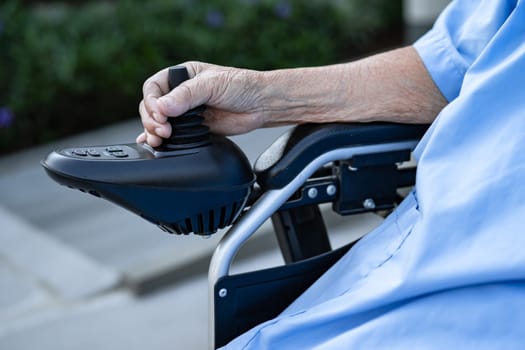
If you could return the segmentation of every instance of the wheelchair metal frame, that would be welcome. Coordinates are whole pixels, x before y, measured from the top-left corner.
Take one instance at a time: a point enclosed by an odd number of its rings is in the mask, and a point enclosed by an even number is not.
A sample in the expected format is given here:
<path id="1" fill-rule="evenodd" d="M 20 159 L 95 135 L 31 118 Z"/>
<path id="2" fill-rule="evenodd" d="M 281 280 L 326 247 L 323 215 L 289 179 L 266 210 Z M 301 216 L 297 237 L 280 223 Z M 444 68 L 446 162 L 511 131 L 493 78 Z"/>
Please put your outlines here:
<path id="1" fill-rule="evenodd" d="M 266 220 L 272 216 L 316 171 L 328 163 L 340 160 L 347 160 L 359 155 L 406 150 L 413 150 L 419 141 L 415 139 L 406 141 L 392 142 L 360 146 L 354 146 L 332 150 L 322 154 L 314 159 L 287 184 L 279 189 L 273 189 L 266 191 L 222 238 L 215 250 L 211 260 L 208 276 L 209 338 L 209 349 L 215 349 L 215 298 L 227 297 L 228 290 L 222 289 L 216 292 L 215 287 L 219 279 L 229 275 L 231 265 L 235 256 L 242 246 Z"/>

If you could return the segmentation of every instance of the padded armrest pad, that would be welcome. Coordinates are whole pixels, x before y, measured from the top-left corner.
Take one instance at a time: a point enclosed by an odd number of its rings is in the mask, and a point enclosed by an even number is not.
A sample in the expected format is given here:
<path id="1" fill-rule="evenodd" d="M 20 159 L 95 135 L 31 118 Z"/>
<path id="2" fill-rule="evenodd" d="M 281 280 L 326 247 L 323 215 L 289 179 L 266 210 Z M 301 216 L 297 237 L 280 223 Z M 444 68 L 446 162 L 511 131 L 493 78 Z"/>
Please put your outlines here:
<path id="1" fill-rule="evenodd" d="M 368 145 L 420 139 L 427 129 L 428 125 L 388 123 L 331 123 L 329 124 L 306 124 L 298 126 L 278 138 L 267 150 L 260 155 L 255 164 L 254 169 L 259 185 L 265 189 L 281 188 L 291 181 L 307 164 L 322 154 L 335 149 L 356 146 Z"/>

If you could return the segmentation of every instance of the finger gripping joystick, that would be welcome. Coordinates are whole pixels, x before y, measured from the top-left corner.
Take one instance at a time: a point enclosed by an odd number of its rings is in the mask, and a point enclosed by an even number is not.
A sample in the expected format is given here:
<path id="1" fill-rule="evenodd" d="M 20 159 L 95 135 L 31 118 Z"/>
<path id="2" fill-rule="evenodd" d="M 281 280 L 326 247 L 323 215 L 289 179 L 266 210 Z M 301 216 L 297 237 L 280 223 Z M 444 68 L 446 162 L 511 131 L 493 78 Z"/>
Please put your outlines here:
<path id="1" fill-rule="evenodd" d="M 200 106 L 186 112 L 180 116 L 174 116 L 167 119 L 173 129 L 170 137 L 164 141 L 162 147 L 169 149 L 185 149 L 199 147 L 208 144 L 209 140 L 209 128 L 202 124 L 204 120 L 201 114 L 205 110 L 205 106 Z M 170 91 L 185 81 L 189 79 L 187 69 L 183 66 L 175 66 L 168 69 L 168 84 Z"/>

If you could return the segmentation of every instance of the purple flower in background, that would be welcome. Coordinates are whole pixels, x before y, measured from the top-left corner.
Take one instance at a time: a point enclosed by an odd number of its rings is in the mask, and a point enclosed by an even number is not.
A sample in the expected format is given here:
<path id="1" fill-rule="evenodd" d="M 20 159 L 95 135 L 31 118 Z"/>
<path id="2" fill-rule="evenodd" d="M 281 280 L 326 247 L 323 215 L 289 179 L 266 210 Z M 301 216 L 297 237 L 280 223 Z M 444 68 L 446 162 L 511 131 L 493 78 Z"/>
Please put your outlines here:
<path id="1" fill-rule="evenodd" d="M 224 14 L 221 12 L 217 10 L 212 10 L 208 12 L 206 16 L 206 22 L 209 27 L 214 28 L 219 28 L 223 26 L 224 22 Z"/>
<path id="2" fill-rule="evenodd" d="M 289 18 L 292 14 L 292 9 L 293 11 L 291 4 L 287 1 L 284 1 L 284 0 L 277 3 L 274 8 L 274 12 L 276 16 L 282 19 L 284 19 Z"/>
<path id="3" fill-rule="evenodd" d="M 5 107 L 0 107 L 0 128 L 6 128 L 10 127 L 13 121 L 14 117 L 13 113 L 9 108 Z"/>

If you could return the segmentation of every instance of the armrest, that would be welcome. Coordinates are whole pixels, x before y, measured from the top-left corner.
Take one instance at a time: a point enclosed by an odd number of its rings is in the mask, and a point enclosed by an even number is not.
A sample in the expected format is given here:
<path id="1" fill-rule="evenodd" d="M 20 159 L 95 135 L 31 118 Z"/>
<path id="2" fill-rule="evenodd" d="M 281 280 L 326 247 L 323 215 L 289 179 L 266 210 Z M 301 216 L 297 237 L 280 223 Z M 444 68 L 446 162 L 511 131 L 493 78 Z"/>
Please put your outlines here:
<path id="1" fill-rule="evenodd" d="M 311 161 L 324 153 L 335 149 L 411 140 L 419 140 L 427 130 L 428 125 L 385 123 L 332 123 L 328 124 L 306 124 L 298 126 L 280 137 L 264 152 L 260 155 L 255 164 L 254 169 L 259 185 L 265 189 L 281 188 L 288 183 Z"/>

